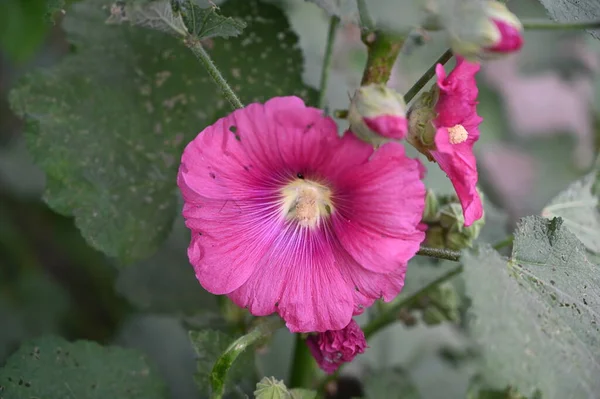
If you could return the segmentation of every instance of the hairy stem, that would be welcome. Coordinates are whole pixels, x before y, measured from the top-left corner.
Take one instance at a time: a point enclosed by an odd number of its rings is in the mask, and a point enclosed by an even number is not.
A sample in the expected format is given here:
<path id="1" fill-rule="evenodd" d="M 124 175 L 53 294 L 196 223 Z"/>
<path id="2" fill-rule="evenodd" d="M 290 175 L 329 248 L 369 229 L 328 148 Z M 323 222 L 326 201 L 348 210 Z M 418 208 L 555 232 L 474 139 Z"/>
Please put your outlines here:
<path id="1" fill-rule="evenodd" d="M 442 259 L 454 261 L 459 261 L 461 255 L 460 251 L 455 251 L 450 249 L 440 248 L 421 247 L 417 253 L 417 255 L 432 257 Z"/>
<path id="2" fill-rule="evenodd" d="M 368 49 L 368 54 L 367 63 L 364 70 L 361 85 L 376 84 L 385 84 L 389 79 L 393 66 L 404 43 L 404 38 L 392 35 L 379 31 L 367 32 L 363 33 L 362 38 Z"/>
<path id="3" fill-rule="evenodd" d="M 404 99 L 406 103 L 410 102 L 420 91 L 431 79 L 435 74 L 435 70 L 438 63 L 443 65 L 451 59 L 452 55 L 452 51 L 448 48 L 434 63 L 404 95 Z"/>
<path id="4" fill-rule="evenodd" d="M 320 88 L 319 93 L 318 108 L 323 109 L 325 106 L 325 97 L 327 89 L 328 78 L 332 60 L 332 56 L 336 33 L 340 19 L 336 16 L 332 16 L 330 20 L 324 59 L 323 64 L 320 81 Z"/>
<path id="5" fill-rule="evenodd" d="M 290 388 L 310 388 L 313 380 L 315 367 L 315 362 L 305 341 L 301 334 L 296 334 L 295 348 L 291 371 L 290 384 Z"/>
<path id="6" fill-rule="evenodd" d="M 407 307 L 415 303 L 419 297 L 438 285 L 461 273 L 463 269 L 462 264 L 458 264 L 451 268 L 444 274 L 428 284 L 410 296 L 396 303 L 392 306 L 369 322 L 363 329 L 364 334 L 367 339 L 380 330 L 396 321 L 397 321 L 399 312 L 402 308 Z"/>
<path id="7" fill-rule="evenodd" d="M 542 20 L 538 21 L 532 20 L 529 21 L 525 20 L 521 22 L 526 30 L 571 30 L 594 29 L 600 29 L 600 21 L 587 21 L 583 22 L 563 23 Z"/>
<path id="8" fill-rule="evenodd" d="M 223 397 L 227 373 L 239 355 L 251 345 L 261 339 L 269 336 L 278 329 L 284 325 L 283 321 L 278 317 L 264 318 L 261 323 L 245 335 L 239 338 L 230 345 L 221 355 L 216 361 L 210 374 L 210 379 L 212 390 L 211 399 L 220 399 Z"/>
<path id="9" fill-rule="evenodd" d="M 199 39 L 190 35 L 184 39 L 184 43 L 194 54 L 204 66 L 214 81 L 221 90 L 234 109 L 240 109 L 244 107 L 242 103 L 220 72 L 202 45 Z"/>

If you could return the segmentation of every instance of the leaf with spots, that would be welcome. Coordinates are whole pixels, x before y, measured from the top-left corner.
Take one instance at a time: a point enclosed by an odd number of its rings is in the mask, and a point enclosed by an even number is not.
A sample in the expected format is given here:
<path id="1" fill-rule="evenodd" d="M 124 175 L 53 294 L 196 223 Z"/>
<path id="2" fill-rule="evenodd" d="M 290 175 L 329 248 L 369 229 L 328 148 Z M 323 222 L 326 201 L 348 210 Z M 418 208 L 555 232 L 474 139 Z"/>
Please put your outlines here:
<path id="1" fill-rule="evenodd" d="M 221 15 L 217 12 L 218 8 L 214 5 L 207 8 L 200 8 L 197 4 L 190 0 L 184 0 L 171 2 L 178 7 L 189 32 L 197 38 L 204 39 L 215 37 L 234 37 L 239 35 L 247 25 L 243 21 L 230 17 L 226 17 Z"/>
<path id="2" fill-rule="evenodd" d="M 512 257 L 509 262 L 489 247 L 465 253 L 463 259 L 466 290 L 472 301 L 470 312 L 469 330 L 482 348 L 482 375 L 492 387 L 500 389 L 509 385 L 516 387 L 525 396 L 533 395 L 538 388 L 545 399 L 595 398 L 600 389 L 600 324 L 600 266 L 591 262 L 582 243 L 557 218 L 551 221 L 540 217 L 529 217 L 522 220 L 516 231 Z"/>
<path id="3" fill-rule="evenodd" d="M 574 183 L 550 202 L 542 211 L 542 216 L 549 218 L 557 217 L 561 217 L 564 223 L 577 237 L 585 246 L 589 250 L 595 253 L 600 253 L 600 212 L 598 208 L 599 201 L 598 197 L 592 192 L 592 188 L 597 178 L 595 171 L 582 179 Z"/>
<path id="4" fill-rule="evenodd" d="M 49 336 L 34 340 L 25 344 L 9 358 L 6 364 L 0 371 L 0 397 L 8 399 L 55 398 L 75 398 L 98 399 L 114 398 L 125 399 L 158 399 L 167 398 L 166 386 L 140 353 L 134 350 L 109 346 L 103 347 L 94 342 L 86 341 L 68 342 L 61 338 Z"/>
<path id="5" fill-rule="evenodd" d="M 77 50 L 53 69 L 27 75 L 10 95 L 13 109 L 28 120 L 27 131 L 28 148 L 37 164 L 45 171 L 48 180 L 44 199 L 53 209 L 65 215 L 72 215 L 86 240 L 96 248 L 127 263 L 150 256 L 168 236 L 177 208 L 176 174 L 182 149 L 202 129 L 231 110 L 219 90 L 191 53 L 177 39 L 156 31 L 125 25 L 107 25 L 107 0 L 88 0 L 75 4 L 64 20 L 64 29 Z M 230 0 L 221 6 L 222 14 L 243 19 L 248 26 L 243 37 L 225 39 L 215 38 L 204 43 L 213 58 L 244 103 L 262 101 L 275 96 L 296 94 L 310 101 L 316 99 L 316 91 L 302 84 L 302 56 L 297 37 L 292 31 L 284 14 L 278 7 L 255 0 Z"/>

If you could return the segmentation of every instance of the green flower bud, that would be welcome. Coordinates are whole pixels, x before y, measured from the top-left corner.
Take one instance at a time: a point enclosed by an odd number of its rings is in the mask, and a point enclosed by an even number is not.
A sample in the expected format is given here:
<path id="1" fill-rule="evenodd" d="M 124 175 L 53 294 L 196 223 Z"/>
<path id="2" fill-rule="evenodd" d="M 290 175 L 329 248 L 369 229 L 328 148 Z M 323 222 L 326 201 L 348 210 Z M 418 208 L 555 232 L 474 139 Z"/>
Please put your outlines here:
<path id="1" fill-rule="evenodd" d="M 425 207 L 422 219 L 423 223 L 433 222 L 437 221 L 440 204 L 439 203 L 436 195 L 432 190 L 428 189 L 426 194 Z"/>

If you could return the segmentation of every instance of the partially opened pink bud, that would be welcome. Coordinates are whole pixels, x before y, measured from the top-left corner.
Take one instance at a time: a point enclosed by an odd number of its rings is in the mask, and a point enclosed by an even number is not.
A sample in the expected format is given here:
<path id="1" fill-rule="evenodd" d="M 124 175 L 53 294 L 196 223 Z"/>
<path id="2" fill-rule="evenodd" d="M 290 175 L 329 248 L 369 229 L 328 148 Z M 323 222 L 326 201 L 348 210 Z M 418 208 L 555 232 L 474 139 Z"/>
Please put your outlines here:
<path id="1" fill-rule="evenodd" d="M 495 1 L 483 1 L 469 23 L 470 27 L 459 28 L 452 26 L 447 26 L 451 48 L 457 54 L 471 61 L 493 58 L 503 54 L 519 51 L 523 45 L 523 26 L 517 16 L 507 9 L 505 4 Z"/>
<path id="2" fill-rule="evenodd" d="M 408 129 L 406 117 L 406 106 L 402 95 L 389 88 L 382 84 L 371 84 L 359 88 L 352 99 L 349 110 L 348 118 L 350 123 L 350 129 L 356 136 L 362 140 L 372 144 L 376 147 L 390 140 L 399 140 L 405 137 Z"/>
<path id="3" fill-rule="evenodd" d="M 321 369 L 330 374 L 336 371 L 341 364 L 352 361 L 356 355 L 364 353 L 367 347 L 367 343 L 363 332 L 355 321 L 351 319 L 351 322 L 344 328 L 340 330 L 323 332 L 316 335 L 312 335 L 307 338 L 306 342 L 313 356 Z"/>

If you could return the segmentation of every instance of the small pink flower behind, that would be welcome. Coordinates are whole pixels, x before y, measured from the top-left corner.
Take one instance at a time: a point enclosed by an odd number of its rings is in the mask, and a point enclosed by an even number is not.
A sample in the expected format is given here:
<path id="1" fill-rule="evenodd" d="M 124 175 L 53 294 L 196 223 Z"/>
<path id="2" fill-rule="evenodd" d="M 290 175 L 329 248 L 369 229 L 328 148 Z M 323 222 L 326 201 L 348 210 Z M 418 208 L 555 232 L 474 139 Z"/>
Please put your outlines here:
<path id="1" fill-rule="evenodd" d="M 198 135 L 184 150 L 177 181 L 185 201 L 183 214 L 192 233 L 188 256 L 202 286 L 211 293 L 228 295 L 236 304 L 261 317 L 277 311 L 292 332 L 320 332 L 343 329 L 354 315 L 360 313 L 377 299 L 391 300 L 402 290 L 407 262 L 414 256 L 425 236 L 418 227 L 424 207 L 425 194 L 421 162 L 406 157 L 403 146 L 396 143 L 385 144 L 377 150 L 349 133 L 340 139 L 335 121 L 324 116 L 321 110 L 305 106 L 301 99 L 294 97 L 272 98 L 264 104 L 251 104 L 221 119 Z"/>
<path id="2" fill-rule="evenodd" d="M 368 346 L 363 332 L 355 321 L 351 320 L 349 324 L 344 328 L 340 330 L 323 332 L 318 334 L 309 336 L 306 342 L 312 354 L 320 368 L 329 374 L 333 373 L 344 363 L 351 362 L 356 355 L 363 353 Z"/>
<path id="3" fill-rule="evenodd" d="M 410 127 L 409 142 L 430 159 L 438 163 L 440 167 L 449 177 L 455 189 L 462 206 L 466 227 L 483 216 L 482 201 L 476 189 L 478 178 L 476 161 L 473 151 L 473 146 L 479 137 L 478 127 L 483 119 L 476 112 L 478 90 L 476 85 L 475 76 L 480 67 L 478 63 L 470 63 L 458 57 L 455 69 L 447 76 L 441 63 L 436 66 L 437 84 L 430 92 L 424 93 L 410 111 Z"/>
<path id="4" fill-rule="evenodd" d="M 490 40 L 490 44 L 483 50 L 492 53 L 511 53 L 520 50 L 523 45 L 523 27 L 519 19 L 511 12 L 507 9 L 506 5 L 497 1 L 489 1 L 485 3 L 485 12 L 489 20 L 493 27 L 489 28 Z"/>
<path id="5" fill-rule="evenodd" d="M 349 110 L 348 119 L 350 123 L 350 130 L 359 138 L 364 141 L 372 144 L 376 147 L 391 140 L 399 140 L 404 138 L 407 134 L 408 126 L 406 115 L 406 107 L 403 96 L 382 84 L 370 84 L 359 88 L 352 99 Z"/>

